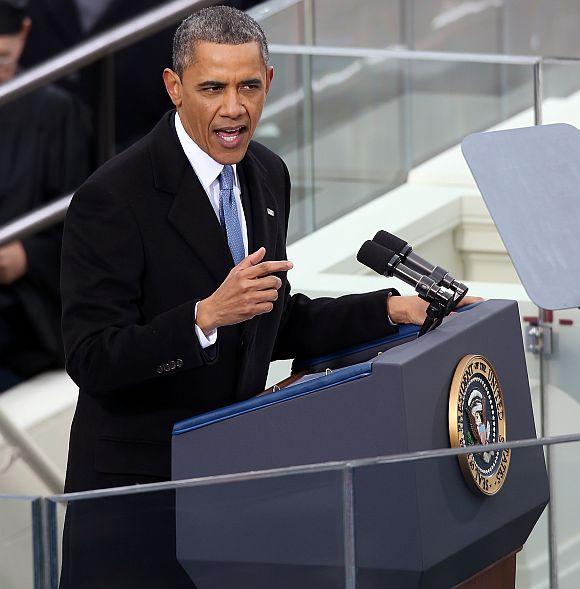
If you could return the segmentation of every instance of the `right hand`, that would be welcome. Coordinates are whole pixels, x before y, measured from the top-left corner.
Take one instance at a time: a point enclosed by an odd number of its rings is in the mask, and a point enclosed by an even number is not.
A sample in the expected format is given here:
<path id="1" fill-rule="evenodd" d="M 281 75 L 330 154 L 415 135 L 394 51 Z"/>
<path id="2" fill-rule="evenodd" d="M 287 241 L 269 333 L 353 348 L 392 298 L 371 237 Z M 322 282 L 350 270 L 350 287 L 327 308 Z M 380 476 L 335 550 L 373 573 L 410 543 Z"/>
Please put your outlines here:
<path id="1" fill-rule="evenodd" d="M 250 319 L 258 315 L 272 311 L 275 302 L 278 298 L 278 291 L 282 285 L 282 280 L 272 274 L 290 270 L 294 265 L 288 261 L 272 261 L 262 262 L 267 250 L 262 247 L 255 252 L 249 255 L 233 268 L 218 289 L 209 297 L 198 303 L 196 323 L 206 335 L 218 327 L 236 324 Z"/>

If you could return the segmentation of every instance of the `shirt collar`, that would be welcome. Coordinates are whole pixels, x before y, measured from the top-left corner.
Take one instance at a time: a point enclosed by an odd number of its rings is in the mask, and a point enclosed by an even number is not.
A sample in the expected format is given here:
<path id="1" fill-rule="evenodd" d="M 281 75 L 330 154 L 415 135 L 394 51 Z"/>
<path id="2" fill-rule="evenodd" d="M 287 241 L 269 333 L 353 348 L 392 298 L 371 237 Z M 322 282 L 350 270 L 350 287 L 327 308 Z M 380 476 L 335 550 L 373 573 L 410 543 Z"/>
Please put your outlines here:
<path id="1" fill-rule="evenodd" d="M 188 134 L 182 124 L 179 114 L 176 111 L 175 124 L 177 135 L 184 152 L 206 192 L 209 192 L 210 186 L 219 176 L 223 169 L 224 165 L 216 161 L 198 146 L 192 138 Z M 237 177 L 236 164 L 233 164 L 234 178 L 234 186 L 239 187 Z"/>

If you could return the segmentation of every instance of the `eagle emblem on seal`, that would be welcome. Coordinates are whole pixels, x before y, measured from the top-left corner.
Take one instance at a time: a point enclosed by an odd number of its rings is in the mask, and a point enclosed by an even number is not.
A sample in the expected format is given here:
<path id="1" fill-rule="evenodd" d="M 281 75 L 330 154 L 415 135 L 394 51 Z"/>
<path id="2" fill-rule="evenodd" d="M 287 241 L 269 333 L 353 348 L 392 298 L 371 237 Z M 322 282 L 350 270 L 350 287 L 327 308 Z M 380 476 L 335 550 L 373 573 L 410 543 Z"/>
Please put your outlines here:
<path id="1" fill-rule="evenodd" d="M 449 433 L 452 447 L 486 446 L 506 442 L 506 414 L 503 394 L 499 380 L 493 366 L 483 355 L 467 355 L 459 362 L 453 377 L 449 400 Z M 510 451 L 506 449 L 482 451 L 457 456 L 465 479 L 475 491 L 488 495 L 496 494 L 505 482 L 510 460 Z"/>

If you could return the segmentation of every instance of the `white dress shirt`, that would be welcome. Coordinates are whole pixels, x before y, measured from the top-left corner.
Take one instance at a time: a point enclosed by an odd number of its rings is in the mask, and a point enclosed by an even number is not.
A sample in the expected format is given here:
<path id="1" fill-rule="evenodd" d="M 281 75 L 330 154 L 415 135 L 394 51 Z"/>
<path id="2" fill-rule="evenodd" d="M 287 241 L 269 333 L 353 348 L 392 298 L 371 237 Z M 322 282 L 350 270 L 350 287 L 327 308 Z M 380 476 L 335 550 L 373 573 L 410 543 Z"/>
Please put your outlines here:
<path id="1" fill-rule="evenodd" d="M 186 156 L 205 191 L 219 222 L 219 211 L 220 193 L 219 176 L 225 166 L 216 161 L 200 148 L 186 132 L 181 121 L 178 113 L 175 114 L 175 126 L 178 138 Z M 236 165 L 232 165 L 234 173 L 234 197 L 236 201 L 243 239 L 245 256 L 248 256 L 248 241 L 247 226 L 241 198 L 241 194 Z M 201 345 L 204 349 L 216 343 L 217 339 L 217 330 L 212 331 L 207 337 L 201 329 L 195 324 L 195 331 Z M 197 317 L 197 303 L 195 309 L 195 317 Z"/>

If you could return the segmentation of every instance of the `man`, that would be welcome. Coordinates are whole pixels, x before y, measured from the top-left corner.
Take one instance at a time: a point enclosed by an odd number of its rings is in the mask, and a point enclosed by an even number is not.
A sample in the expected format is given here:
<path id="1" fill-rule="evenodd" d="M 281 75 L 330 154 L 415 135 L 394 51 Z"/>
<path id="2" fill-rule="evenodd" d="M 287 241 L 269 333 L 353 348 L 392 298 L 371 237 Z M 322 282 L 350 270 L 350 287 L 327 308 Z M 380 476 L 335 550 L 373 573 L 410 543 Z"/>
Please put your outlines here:
<path id="1" fill-rule="evenodd" d="M 422 322 L 426 306 L 415 297 L 391 297 L 387 315 L 387 300 L 392 291 L 312 300 L 301 294 L 291 295 L 286 273 L 293 265 L 286 260 L 286 237 L 290 200 L 290 179 L 281 158 L 251 140 L 273 78 L 273 68 L 269 66 L 266 39 L 258 24 L 242 12 L 222 6 L 202 10 L 185 20 L 174 35 L 173 68 L 163 71 L 164 84 L 177 112 L 167 113 L 148 136 L 96 172 L 75 195 L 66 220 L 62 262 L 63 328 L 68 371 L 81 388 L 71 434 L 66 490 L 73 491 L 170 479 L 170 441 L 172 426 L 178 420 L 250 397 L 263 390 L 270 360 L 325 353 L 395 332 L 393 324 L 402 321 Z M 73 575 L 88 571 L 91 565 L 73 566 L 75 546 L 79 557 L 96 552 L 91 543 L 80 553 L 83 536 L 91 535 L 91 514 L 77 512 L 67 523 L 64 570 Z M 127 565 L 119 561 L 106 569 L 128 568 L 132 577 L 145 566 L 139 581 L 155 587 L 153 561 Z M 173 550 L 171 530 L 151 535 L 164 538 L 164 547 Z M 111 516 L 112 532 L 118 532 L 121 518 Z M 144 542 L 148 532 L 143 530 L 130 540 Z M 99 534 L 103 538 L 103 510 L 99 511 Z M 145 548 L 132 552 L 157 554 L 158 549 Z M 122 511 L 120 504 L 110 509 L 118 515 Z M 69 581 L 69 586 L 90 586 Z"/>
<path id="2" fill-rule="evenodd" d="M 88 130 L 83 110 L 78 103 L 67 94 L 50 85 L 0 108 L 0 226 L 5 224 L 77 187 L 88 173 Z M 59 287 L 61 227 L 56 227 L 0 247 L 0 392 L 27 377 L 47 369 L 63 366 L 63 357 L 60 330 L 60 298 Z M 0 0 L 0 85 L 17 75 L 19 62 L 32 22 L 27 16 L 25 0 Z"/>

